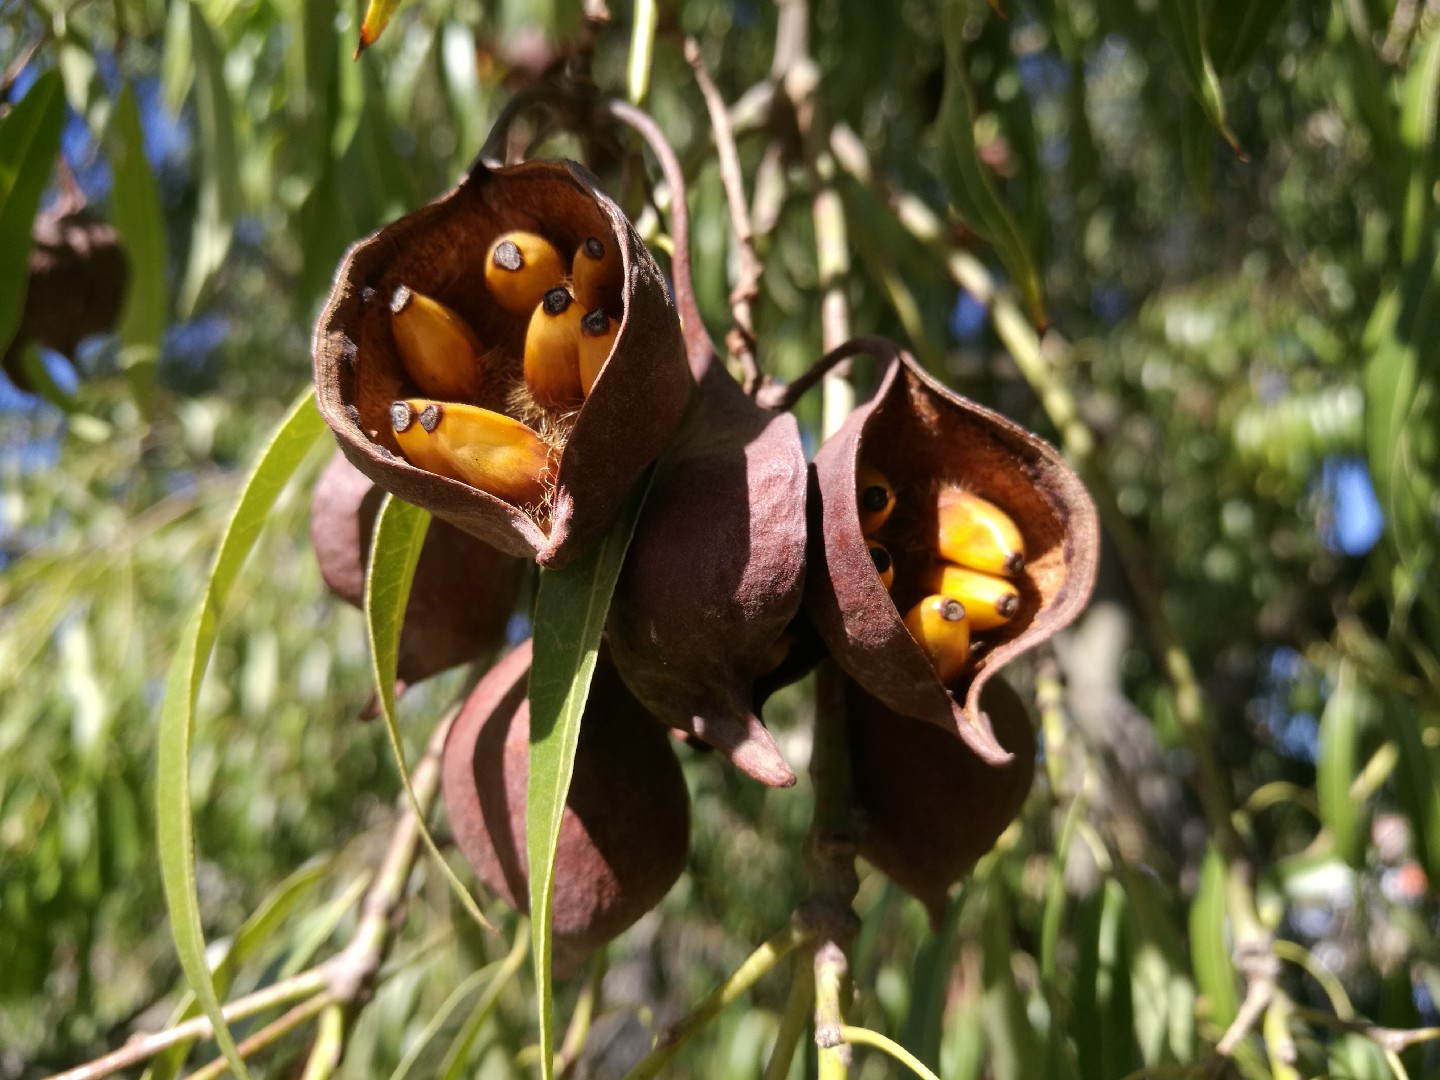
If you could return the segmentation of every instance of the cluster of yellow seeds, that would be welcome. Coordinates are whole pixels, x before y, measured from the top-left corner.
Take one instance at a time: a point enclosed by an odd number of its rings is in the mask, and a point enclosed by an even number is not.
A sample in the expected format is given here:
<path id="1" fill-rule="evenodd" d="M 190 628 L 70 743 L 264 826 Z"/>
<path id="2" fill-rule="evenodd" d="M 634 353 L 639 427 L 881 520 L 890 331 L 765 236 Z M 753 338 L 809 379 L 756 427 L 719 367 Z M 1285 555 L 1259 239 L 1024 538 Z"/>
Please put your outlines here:
<path id="1" fill-rule="evenodd" d="M 391 424 L 399 447 L 410 464 L 470 485 L 520 506 L 543 503 L 553 450 L 535 430 L 510 416 L 469 403 L 482 396 L 489 372 L 496 368 L 490 351 L 460 315 L 442 303 L 402 284 L 394 289 L 390 303 L 392 333 L 404 370 L 424 396 L 396 401 L 391 405 Z M 513 230 L 497 238 L 484 256 L 484 281 L 491 298 L 506 312 L 529 319 L 524 341 L 523 378 L 530 399 L 541 411 L 562 412 L 578 409 L 590 393 L 616 340 L 623 300 L 621 258 L 613 240 L 588 237 L 578 247 L 568 267 L 553 243 L 534 233 Z"/>
<path id="2" fill-rule="evenodd" d="M 904 625 L 928 656 L 941 681 L 949 686 L 964 673 L 971 656 L 971 634 L 999 628 L 1013 618 L 1020 608 L 1020 594 L 1012 580 L 1024 570 L 1024 541 L 1012 518 L 994 504 L 954 484 L 944 484 L 935 492 L 934 534 L 924 537 L 926 560 L 918 584 L 926 594 L 904 614 Z M 896 506 L 896 493 L 886 478 L 877 470 L 863 466 L 857 470 L 857 501 L 861 529 L 876 569 L 887 590 L 895 590 L 895 562 L 880 537 Z"/>

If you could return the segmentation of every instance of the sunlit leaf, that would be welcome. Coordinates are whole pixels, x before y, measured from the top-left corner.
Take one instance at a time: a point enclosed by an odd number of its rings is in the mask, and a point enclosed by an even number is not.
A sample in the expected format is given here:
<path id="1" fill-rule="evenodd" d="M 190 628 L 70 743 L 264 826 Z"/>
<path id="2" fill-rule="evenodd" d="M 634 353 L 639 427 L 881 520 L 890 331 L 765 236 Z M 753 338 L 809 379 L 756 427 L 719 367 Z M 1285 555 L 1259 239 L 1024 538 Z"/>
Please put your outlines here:
<path id="1" fill-rule="evenodd" d="M 1359 737 L 1363 715 L 1362 706 L 1363 700 L 1354 663 L 1348 660 L 1341 660 L 1336 681 L 1321 717 L 1317 755 L 1316 788 L 1322 822 L 1329 828 L 1334 842 L 1336 855 L 1354 867 L 1361 868 L 1364 863 L 1365 835 L 1362 827 L 1366 819 L 1363 806 L 1356 806 L 1350 793 L 1358 769 Z"/>
<path id="2" fill-rule="evenodd" d="M 33 222 L 59 150 L 61 132 L 65 121 L 65 99 L 60 73 L 51 71 L 41 75 L 9 113 L 0 120 L 0 353 L 4 352 L 17 332 L 24 308 Z"/>
<path id="3" fill-rule="evenodd" d="M 1436 219 L 1436 185 L 1440 178 L 1440 28 L 1432 26 L 1428 35 L 1418 43 L 1402 88 L 1400 123 L 1401 142 L 1410 157 L 1401 230 L 1401 257 L 1408 261 L 1418 257 L 1425 241 L 1431 237 Z"/>
<path id="4" fill-rule="evenodd" d="M 112 202 L 114 222 L 124 247 L 129 270 L 126 303 L 119 330 L 125 368 L 136 374 L 130 381 L 138 396 L 143 395 L 158 358 L 168 319 L 168 295 L 166 285 L 166 242 L 165 227 L 156 180 L 144 152 L 143 135 L 133 88 L 127 84 L 122 91 L 113 112 L 107 143 L 114 179 Z"/>
<path id="5" fill-rule="evenodd" d="M 1209 1021 L 1222 1031 L 1232 1022 L 1238 1009 L 1235 974 L 1227 932 L 1226 901 L 1226 866 L 1213 844 L 1207 852 L 1202 868 L 1199 888 L 1192 903 L 1189 922 L 1192 960 L 1197 990 L 1205 997 Z"/>
<path id="6" fill-rule="evenodd" d="M 177 953 L 192 991 L 214 1026 L 216 1040 L 238 1078 L 249 1077 L 224 1018 L 206 958 L 197 891 L 189 767 L 195 703 L 215 639 L 220 612 L 240 570 L 283 488 L 325 428 L 308 389 L 291 409 L 252 471 L 220 544 L 205 591 L 180 640 L 168 676 L 160 720 L 156 784 L 157 842 L 164 891 Z"/>
<path id="7" fill-rule="evenodd" d="M 527 798 L 527 862 L 529 874 L 532 945 L 538 1000 L 541 1072 L 547 1080 L 553 1075 L 553 1027 L 551 922 L 554 894 L 555 860 L 564 808 L 569 790 L 582 717 L 598 655 L 600 640 L 611 598 L 648 484 L 644 479 L 636 485 L 606 537 L 562 570 L 542 569 L 535 607 L 533 657 L 529 683 L 530 713 L 530 756 Z"/>

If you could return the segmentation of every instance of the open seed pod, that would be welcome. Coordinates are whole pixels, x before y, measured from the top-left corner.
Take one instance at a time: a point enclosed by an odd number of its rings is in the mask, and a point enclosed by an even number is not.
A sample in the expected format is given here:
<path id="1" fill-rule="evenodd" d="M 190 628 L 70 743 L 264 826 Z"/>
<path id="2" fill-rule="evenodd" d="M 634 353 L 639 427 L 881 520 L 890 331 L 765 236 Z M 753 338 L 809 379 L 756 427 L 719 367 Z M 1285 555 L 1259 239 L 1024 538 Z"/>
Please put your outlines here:
<path id="1" fill-rule="evenodd" d="M 128 284 L 128 264 L 114 228 L 91 213 L 77 194 L 64 200 L 52 210 L 38 216 L 34 224 L 24 308 L 14 338 L 3 356 L 3 368 L 14 384 L 22 389 L 31 389 L 20 364 L 25 346 L 33 341 L 73 359 L 77 345 L 88 336 L 116 328 Z"/>
<path id="2" fill-rule="evenodd" d="M 697 407 L 653 480 L 612 603 L 606 629 L 615 663 L 628 686 L 655 716 L 717 748 L 750 776 L 772 786 L 790 786 L 796 778 L 755 712 L 754 682 L 776 665 L 776 647 L 802 600 L 806 537 L 805 514 L 806 466 L 796 423 L 789 414 L 770 412 L 752 403 L 717 361 L 701 375 Z"/>
<path id="3" fill-rule="evenodd" d="M 1098 560 L 1099 534 L 1094 508 L 1081 483 L 1054 447 L 1003 417 L 956 394 L 929 376 L 909 355 L 880 339 L 865 339 L 854 349 L 892 357 L 873 399 L 856 410 L 815 456 L 812 478 L 810 566 L 805 603 L 818 631 L 842 667 L 867 691 L 896 712 L 956 732 L 987 762 L 1004 762 L 1009 754 L 995 738 L 981 702 L 982 689 L 997 669 L 1056 633 L 1079 614 L 1092 590 Z M 935 564 L 937 491 L 963 489 L 1002 509 L 1022 535 L 1026 553 L 1010 579 L 1020 597 L 1007 623 L 975 636 L 962 670 L 947 686 L 901 618 L 931 592 L 925 583 Z M 895 506 L 882 523 L 863 534 L 857 500 L 857 470 L 862 467 L 883 473 L 894 490 Z M 881 579 L 872 545 L 882 544 L 893 562 L 893 583 L 889 590 Z"/>
<path id="4" fill-rule="evenodd" d="M 602 651 L 582 723 L 571 786 L 562 818 L 554 890 L 553 927 L 557 975 L 573 972 L 590 952 L 621 933 L 660 901 L 684 869 L 689 827 L 688 792 L 666 731 L 628 692 Z M 531 650 L 529 641 L 508 655 L 476 686 L 452 728 L 442 758 L 443 794 L 456 841 L 483 883 L 519 911 L 529 910 L 525 820 L 529 751 L 529 710 L 527 689 Z"/>
<path id="5" fill-rule="evenodd" d="M 527 564 L 525 560 L 506 555 L 437 518 L 431 522 L 419 558 L 400 636 L 397 671 L 398 682 L 408 685 L 459 664 L 474 660 L 502 645 L 508 620 L 514 608 Z M 384 493 L 337 452 L 322 472 L 312 497 L 310 533 L 323 579 L 333 592 L 356 607 L 363 606 L 366 568 L 376 519 Z"/>
<path id="6" fill-rule="evenodd" d="M 692 390 L 677 316 L 660 272 L 627 219 L 583 168 L 571 162 L 539 161 L 493 169 L 478 164 L 450 193 L 355 245 L 345 257 L 313 340 L 318 404 L 350 462 L 379 485 L 503 551 L 558 568 L 606 531 L 627 491 L 674 434 Z M 468 400 L 442 403 L 432 419 L 444 415 L 444 405 L 476 406 L 524 422 L 552 451 L 540 478 L 541 499 L 511 502 L 462 480 L 412 465 L 395 434 L 419 416 L 411 435 L 435 430 L 413 403 L 399 419 L 393 405 L 432 398 L 402 359 L 393 324 L 412 293 L 434 300 L 466 328 L 483 349 L 474 356 L 479 369 Z M 487 268 L 510 263 L 497 249 L 504 237 L 521 232 L 553 250 L 550 274 L 567 274 L 573 253 L 594 238 L 607 253 L 618 252 L 618 296 L 613 345 L 582 405 L 537 399 L 527 378 L 525 356 L 532 315 L 487 282 Z M 546 289 L 571 288 L 568 281 L 546 282 Z"/>
<path id="7" fill-rule="evenodd" d="M 996 679 L 985 684 L 981 700 L 1000 745 L 1013 757 L 1006 765 L 994 765 L 982 760 L 960 738 L 933 725 L 899 715 L 852 683 L 848 696 L 848 717 L 856 800 L 859 807 L 859 853 L 926 906 L 933 928 L 938 929 L 944 913 L 947 893 L 992 846 L 1023 806 L 1033 778 L 1036 743 L 1025 708 L 1008 684 Z"/>

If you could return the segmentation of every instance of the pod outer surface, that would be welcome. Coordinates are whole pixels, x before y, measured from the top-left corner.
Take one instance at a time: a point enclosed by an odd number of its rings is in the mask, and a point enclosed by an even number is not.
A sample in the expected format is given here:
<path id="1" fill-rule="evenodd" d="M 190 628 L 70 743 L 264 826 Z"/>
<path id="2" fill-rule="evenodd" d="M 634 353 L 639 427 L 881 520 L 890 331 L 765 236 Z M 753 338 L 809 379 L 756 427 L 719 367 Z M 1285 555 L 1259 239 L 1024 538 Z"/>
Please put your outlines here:
<path id="1" fill-rule="evenodd" d="M 317 401 L 347 458 L 375 483 L 505 552 L 558 568 L 604 534 L 632 485 L 675 433 L 693 388 L 676 311 L 660 271 L 625 216 L 581 166 L 566 161 L 537 161 L 496 169 L 477 167 L 454 190 L 354 245 L 346 255 L 316 330 L 313 349 Z M 389 297 L 401 283 L 454 309 L 490 348 L 481 398 L 471 403 L 509 414 L 516 385 L 520 385 L 526 320 L 495 303 L 484 283 L 484 257 L 495 238 L 515 228 L 540 233 L 563 251 L 572 251 L 589 235 L 616 239 L 624 269 L 623 314 L 615 345 L 584 407 L 553 422 L 563 442 L 547 506 L 527 510 L 463 483 L 422 470 L 403 460 L 388 418 L 392 401 L 418 396 L 400 361 L 390 326 Z"/>
<path id="2" fill-rule="evenodd" d="M 631 696 L 602 652 L 582 723 L 572 782 L 561 823 L 552 918 L 558 974 L 573 972 L 588 954 L 623 931 L 659 902 L 683 870 L 689 840 L 689 796 L 668 732 Z M 531 652 L 529 641 L 505 657 L 475 688 L 452 728 L 442 758 L 442 791 L 456 842 L 484 884 L 517 910 L 528 910 L 528 877 L 525 823 L 529 749 L 529 713 L 527 689 Z"/>
<path id="3" fill-rule="evenodd" d="M 397 679 L 408 686 L 453 666 L 474 660 L 500 647 L 525 574 L 528 561 L 504 554 L 438 518 L 432 520 L 421 551 L 401 631 L 397 668 Z M 337 452 L 322 472 L 312 496 L 310 535 L 324 581 L 337 596 L 357 607 L 363 607 L 366 570 L 376 518 L 385 493 Z"/>
<path id="4" fill-rule="evenodd" d="M 949 888 L 967 874 L 1021 811 L 1034 777 L 1036 741 L 1024 707 L 1012 689 L 1000 679 L 986 683 L 981 699 L 999 743 L 1012 757 L 1006 765 L 994 765 L 984 761 L 953 733 L 896 713 L 851 683 L 848 715 L 856 798 L 859 808 L 859 853 L 926 906 L 934 931 L 941 927 Z"/>
<path id="5" fill-rule="evenodd" d="M 1008 419 L 957 394 L 934 379 L 898 347 L 872 400 L 859 407 L 821 448 L 812 464 L 810 566 L 805 603 L 817 630 L 839 663 L 863 688 L 896 712 L 959 734 L 977 755 L 995 764 L 1009 759 L 981 707 L 981 692 L 995 671 L 1056 633 L 1080 614 L 1091 593 L 1098 563 L 1099 531 L 1093 504 L 1078 478 L 1052 446 Z M 935 492 L 943 483 L 959 484 L 997 505 L 1013 518 L 1027 543 L 1027 566 L 1015 580 L 1022 601 L 1018 613 L 1003 627 L 985 633 L 972 650 L 972 660 L 962 679 L 947 689 L 903 624 L 901 613 L 923 596 L 923 580 L 933 555 Z M 881 583 L 860 528 L 855 473 L 861 463 L 885 474 L 896 491 L 897 506 L 877 538 L 888 548 L 897 570 L 893 596 Z"/>
<path id="6" fill-rule="evenodd" d="M 807 472 L 796 421 L 788 414 L 771 412 L 754 404 L 716 362 L 701 377 L 696 408 L 653 481 L 612 602 L 606 629 L 614 660 L 627 685 L 657 718 L 716 747 L 749 775 L 771 786 L 790 786 L 796 778 L 756 713 L 754 685 L 772 648 L 798 611 L 803 593 L 806 541 L 805 505 Z"/>

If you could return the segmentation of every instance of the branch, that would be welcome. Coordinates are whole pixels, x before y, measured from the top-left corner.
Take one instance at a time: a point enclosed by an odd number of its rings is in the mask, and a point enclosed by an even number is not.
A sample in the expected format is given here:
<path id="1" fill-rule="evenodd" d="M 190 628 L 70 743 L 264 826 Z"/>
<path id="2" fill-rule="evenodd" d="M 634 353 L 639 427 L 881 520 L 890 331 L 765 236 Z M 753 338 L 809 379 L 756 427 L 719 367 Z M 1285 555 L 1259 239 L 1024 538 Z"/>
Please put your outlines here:
<path id="1" fill-rule="evenodd" d="M 403 795 L 399 804 L 400 819 L 393 832 L 376 878 L 362 900 L 361 917 L 348 944 L 340 953 L 310 969 L 229 1003 L 221 1011 L 227 1023 L 248 1018 L 264 1011 L 302 999 L 309 999 L 251 1038 L 256 1039 L 288 1019 L 294 1021 L 275 1034 L 275 1038 L 331 1005 L 342 1005 L 350 1012 L 368 1000 L 390 946 L 395 916 L 405 902 L 408 882 L 419 850 L 420 825 Z M 140 1064 L 180 1043 L 211 1037 L 214 1029 L 208 1017 L 196 1017 L 160 1032 L 136 1037 L 115 1051 L 56 1076 L 51 1080 L 99 1080 Z M 440 755 L 451 724 L 458 713 L 457 705 L 442 719 L 412 774 L 412 786 L 417 804 L 427 813 L 438 791 Z M 269 1045 L 269 1041 L 256 1044 L 256 1049 Z"/>
<path id="2" fill-rule="evenodd" d="M 729 297 L 735 327 L 726 337 L 727 348 L 744 373 L 743 390 L 752 396 L 761 385 L 762 377 L 756 361 L 756 342 L 752 305 L 759 296 L 759 284 L 764 268 L 756 252 L 740 162 L 726 104 L 705 64 L 698 45 L 692 37 L 684 42 L 684 55 L 692 68 L 709 112 L 722 182 L 726 196 L 740 264 L 736 284 Z"/>

